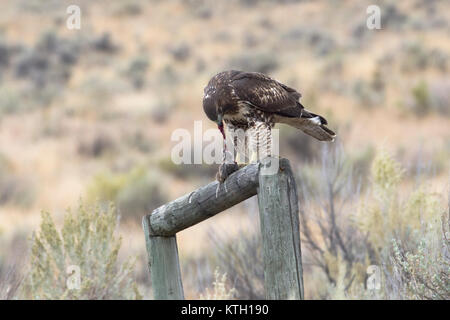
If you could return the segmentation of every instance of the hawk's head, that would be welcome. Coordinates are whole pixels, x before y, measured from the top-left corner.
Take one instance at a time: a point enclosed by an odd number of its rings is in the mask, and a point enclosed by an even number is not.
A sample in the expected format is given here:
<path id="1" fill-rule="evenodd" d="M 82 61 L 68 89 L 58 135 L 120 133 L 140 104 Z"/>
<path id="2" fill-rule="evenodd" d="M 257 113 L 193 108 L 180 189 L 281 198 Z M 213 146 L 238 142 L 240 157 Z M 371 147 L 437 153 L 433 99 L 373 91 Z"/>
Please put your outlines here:
<path id="1" fill-rule="evenodd" d="M 218 115 L 215 94 L 215 87 L 212 87 L 208 85 L 205 89 L 204 92 L 203 103 L 203 107 L 204 111 L 209 119 L 213 121 L 217 122 Z"/>
<path id="2" fill-rule="evenodd" d="M 204 111 L 209 119 L 217 123 L 219 129 L 224 137 L 225 139 L 225 136 L 223 124 L 222 114 L 218 112 L 218 109 L 216 95 L 216 87 L 210 84 L 204 89 L 203 106 Z"/>

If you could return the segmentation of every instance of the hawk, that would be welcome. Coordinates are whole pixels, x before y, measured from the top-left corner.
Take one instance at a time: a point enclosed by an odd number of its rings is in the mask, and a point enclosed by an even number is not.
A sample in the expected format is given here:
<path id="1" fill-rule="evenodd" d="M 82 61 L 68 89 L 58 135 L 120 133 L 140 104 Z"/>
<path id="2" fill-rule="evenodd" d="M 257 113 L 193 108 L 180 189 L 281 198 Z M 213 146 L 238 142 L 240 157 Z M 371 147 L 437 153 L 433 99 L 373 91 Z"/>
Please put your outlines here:
<path id="1" fill-rule="evenodd" d="M 229 133 L 233 134 L 235 150 L 240 140 L 244 139 L 244 150 L 247 151 L 249 146 L 251 156 L 250 163 L 271 155 L 271 130 L 276 123 L 283 123 L 299 129 L 305 133 L 321 141 L 333 141 L 336 135 L 333 131 L 328 128 L 326 119 L 305 109 L 299 101 L 301 94 L 295 90 L 261 73 L 231 70 L 218 73 L 212 78 L 204 89 L 203 106 L 204 111 L 209 119 L 217 123 L 218 127 L 222 134 L 225 142 L 226 136 L 224 129 L 224 122 Z M 218 182 L 223 182 L 229 174 L 228 169 L 221 167 L 218 174 Z M 235 134 L 236 129 L 244 131 L 244 137 Z M 239 159 L 242 163 L 247 163 L 247 154 L 243 154 L 244 159 Z M 224 164 L 226 156 L 226 142 L 224 148 Z M 242 158 L 242 153 L 238 151 L 237 156 Z"/>

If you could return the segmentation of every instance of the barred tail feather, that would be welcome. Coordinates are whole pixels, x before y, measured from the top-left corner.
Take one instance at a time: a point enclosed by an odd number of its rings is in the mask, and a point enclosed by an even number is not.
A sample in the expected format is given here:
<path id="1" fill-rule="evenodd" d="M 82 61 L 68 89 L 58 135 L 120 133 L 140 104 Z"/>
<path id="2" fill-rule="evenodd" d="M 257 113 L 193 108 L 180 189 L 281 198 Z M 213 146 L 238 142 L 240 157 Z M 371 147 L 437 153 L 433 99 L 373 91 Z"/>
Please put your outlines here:
<path id="1" fill-rule="evenodd" d="M 276 122 L 283 123 L 299 129 L 305 133 L 321 141 L 333 141 L 336 136 L 335 132 L 330 129 L 326 127 L 327 123 L 326 119 L 319 115 L 315 114 L 303 109 L 300 117 L 287 117 L 279 116 L 276 118 Z"/>

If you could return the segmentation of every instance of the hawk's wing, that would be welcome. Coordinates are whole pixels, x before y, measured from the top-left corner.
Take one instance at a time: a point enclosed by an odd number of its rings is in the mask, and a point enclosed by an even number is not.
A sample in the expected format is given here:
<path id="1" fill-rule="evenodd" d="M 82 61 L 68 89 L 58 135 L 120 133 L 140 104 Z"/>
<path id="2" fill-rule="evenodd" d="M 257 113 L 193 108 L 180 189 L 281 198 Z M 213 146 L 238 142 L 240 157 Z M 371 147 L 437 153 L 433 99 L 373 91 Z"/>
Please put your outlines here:
<path id="1" fill-rule="evenodd" d="M 297 100 L 302 96 L 297 91 L 268 77 L 263 74 L 254 72 L 243 72 L 236 75 L 231 79 L 230 84 L 235 93 L 241 100 L 246 102 L 256 108 L 269 113 L 275 113 L 286 116 L 297 117 L 301 116 L 301 111 L 304 107 Z"/>

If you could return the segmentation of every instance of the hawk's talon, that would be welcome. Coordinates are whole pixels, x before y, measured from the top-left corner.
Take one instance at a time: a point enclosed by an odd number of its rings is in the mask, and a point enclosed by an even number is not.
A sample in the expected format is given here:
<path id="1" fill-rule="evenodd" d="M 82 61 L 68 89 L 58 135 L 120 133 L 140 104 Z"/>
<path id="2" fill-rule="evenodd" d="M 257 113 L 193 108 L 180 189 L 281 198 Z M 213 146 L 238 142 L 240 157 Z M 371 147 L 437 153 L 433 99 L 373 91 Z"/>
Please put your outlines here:
<path id="1" fill-rule="evenodd" d="M 240 169 L 238 164 L 234 162 L 235 163 L 224 163 L 220 165 L 218 171 L 216 175 L 216 179 L 219 183 L 216 190 L 216 197 L 217 199 L 218 195 L 220 189 L 220 187 L 223 183 L 225 191 L 225 192 L 229 192 L 228 191 L 226 183 L 226 180 L 231 174 Z"/>
<path id="2" fill-rule="evenodd" d="M 216 199 L 218 197 L 218 193 L 220 188 L 221 183 L 219 182 L 217 187 L 216 190 Z"/>
<path id="3" fill-rule="evenodd" d="M 226 184 L 226 179 L 224 182 L 220 182 L 220 180 L 216 189 L 216 197 L 217 199 L 220 188 L 223 183 L 226 194 L 228 191 Z"/>

